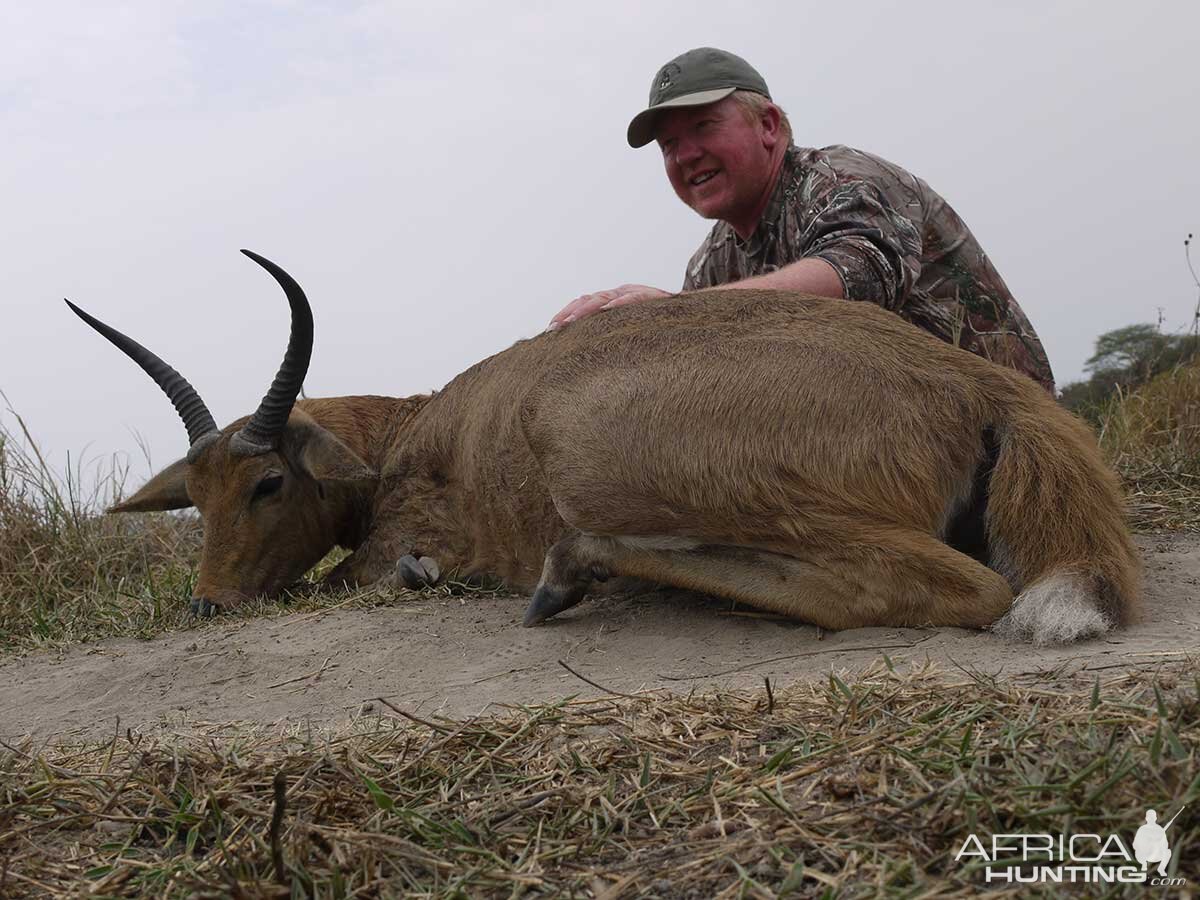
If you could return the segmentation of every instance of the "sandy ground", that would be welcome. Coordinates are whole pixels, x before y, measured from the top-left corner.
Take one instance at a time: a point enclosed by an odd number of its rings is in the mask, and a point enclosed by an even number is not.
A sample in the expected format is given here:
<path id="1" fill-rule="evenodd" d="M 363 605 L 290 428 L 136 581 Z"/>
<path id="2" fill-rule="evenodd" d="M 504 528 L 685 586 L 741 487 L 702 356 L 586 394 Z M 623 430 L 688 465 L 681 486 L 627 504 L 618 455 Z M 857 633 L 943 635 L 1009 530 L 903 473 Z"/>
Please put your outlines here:
<path id="1" fill-rule="evenodd" d="M 0 662 L 0 736 L 9 740 L 30 734 L 39 739 L 94 737 L 121 729 L 177 728 L 216 722 L 341 724 L 365 712 L 386 712 L 378 697 L 417 715 L 469 716 L 503 704 L 543 703 L 574 694 L 589 697 L 604 693 L 567 671 L 559 661 L 607 689 L 624 693 L 653 687 L 676 690 L 761 687 L 765 676 L 776 686 L 844 671 L 853 673 L 887 655 L 897 666 L 924 662 L 927 658 L 947 667 L 959 666 L 1002 677 L 1032 676 L 1049 670 L 1090 671 L 1156 667 L 1200 652 L 1200 535 L 1139 537 L 1146 566 L 1146 608 L 1143 622 L 1100 641 L 1042 649 L 1008 643 L 985 633 L 955 629 L 864 629 L 831 634 L 806 625 L 747 615 L 726 603 L 690 594 L 660 592 L 590 601 L 533 630 L 518 627 L 525 597 L 425 598 L 369 611 L 335 610 L 202 626 L 148 640 L 110 640 L 53 654 L 38 654 Z"/>

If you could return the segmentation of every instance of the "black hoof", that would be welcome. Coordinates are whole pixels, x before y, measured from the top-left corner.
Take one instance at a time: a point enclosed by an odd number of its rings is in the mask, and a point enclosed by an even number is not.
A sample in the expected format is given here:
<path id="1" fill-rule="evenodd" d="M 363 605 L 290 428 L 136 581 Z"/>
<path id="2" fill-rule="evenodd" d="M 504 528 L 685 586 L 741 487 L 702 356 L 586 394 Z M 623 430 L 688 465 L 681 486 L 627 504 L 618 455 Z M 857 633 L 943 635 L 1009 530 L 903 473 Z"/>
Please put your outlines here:
<path id="1" fill-rule="evenodd" d="M 436 584 L 440 576 L 440 572 L 436 563 L 431 557 L 424 556 L 419 559 L 408 553 L 397 562 L 396 571 L 404 585 L 410 589 L 419 589 Z"/>
<path id="2" fill-rule="evenodd" d="M 545 586 L 539 586 L 536 590 L 523 618 L 523 627 L 531 627 L 557 614 L 578 604 L 584 596 L 584 590 L 580 589 L 565 591 Z"/>
<path id="3" fill-rule="evenodd" d="M 437 583 L 440 579 L 440 568 L 435 560 L 428 556 L 423 556 L 418 559 L 418 563 L 421 569 L 423 569 L 426 575 L 428 584 L 433 585 Z"/>
<path id="4" fill-rule="evenodd" d="M 219 610 L 218 606 L 205 599 L 199 598 L 192 598 L 189 605 L 190 612 L 195 616 L 205 618 L 212 618 Z"/>

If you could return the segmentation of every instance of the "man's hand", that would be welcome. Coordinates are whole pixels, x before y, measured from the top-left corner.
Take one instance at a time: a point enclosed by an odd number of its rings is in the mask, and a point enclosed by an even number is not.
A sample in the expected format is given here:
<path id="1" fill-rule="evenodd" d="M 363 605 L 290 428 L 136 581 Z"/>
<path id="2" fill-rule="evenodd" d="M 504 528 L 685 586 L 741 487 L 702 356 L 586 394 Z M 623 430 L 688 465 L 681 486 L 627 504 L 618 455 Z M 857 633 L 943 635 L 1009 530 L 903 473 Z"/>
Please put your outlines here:
<path id="1" fill-rule="evenodd" d="M 580 296 L 569 303 L 553 317 L 546 330 L 555 330 L 573 321 L 587 317 L 599 311 L 659 297 L 671 296 L 669 293 L 647 285 L 625 284 L 613 289 Z"/>

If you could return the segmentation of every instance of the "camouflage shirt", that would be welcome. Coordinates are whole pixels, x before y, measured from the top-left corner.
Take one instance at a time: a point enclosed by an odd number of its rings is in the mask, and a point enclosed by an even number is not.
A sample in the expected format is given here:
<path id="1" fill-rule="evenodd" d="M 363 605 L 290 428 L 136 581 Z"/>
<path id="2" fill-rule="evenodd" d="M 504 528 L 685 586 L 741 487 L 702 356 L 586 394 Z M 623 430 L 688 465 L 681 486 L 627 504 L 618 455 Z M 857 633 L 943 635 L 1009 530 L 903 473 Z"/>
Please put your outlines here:
<path id="1" fill-rule="evenodd" d="M 692 290 L 724 284 L 773 271 L 802 258 L 817 257 L 831 264 L 841 279 L 847 299 L 873 301 L 943 340 L 1029 375 L 1053 393 L 1053 375 L 1044 349 L 1032 326 L 968 228 L 946 201 L 921 180 L 892 163 L 853 148 L 836 145 L 819 150 L 790 146 L 775 191 L 754 233 L 744 242 L 727 222 L 719 221 L 689 263 L 682 289 Z"/>

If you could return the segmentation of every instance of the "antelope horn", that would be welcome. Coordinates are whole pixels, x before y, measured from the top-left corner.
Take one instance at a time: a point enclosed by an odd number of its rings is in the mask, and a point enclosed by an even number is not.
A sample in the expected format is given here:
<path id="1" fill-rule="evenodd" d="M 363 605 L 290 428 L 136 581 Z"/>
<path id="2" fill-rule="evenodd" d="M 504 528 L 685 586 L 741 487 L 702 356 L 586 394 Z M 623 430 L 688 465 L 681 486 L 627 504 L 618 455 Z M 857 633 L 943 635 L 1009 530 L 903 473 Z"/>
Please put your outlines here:
<path id="1" fill-rule="evenodd" d="M 302 289 L 288 273 L 269 260 L 244 248 L 241 252 L 267 270 L 285 291 L 291 310 L 291 331 L 283 362 L 267 393 L 250 419 L 231 439 L 230 450 L 237 454 L 245 456 L 262 454 L 275 448 L 305 378 L 311 357 L 313 337 L 313 323 L 311 309 Z"/>
<path id="2" fill-rule="evenodd" d="M 165 393 L 184 422 L 191 449 L 201 449 L 201 439 L 218 432 L 215 422 L 203 401 L 195 390 L 179 373 L 160 358 L 132 339 L 93 317 L 69 301 L 65 301 L 72 311 L 134 361 L 154 380 Z"/>

